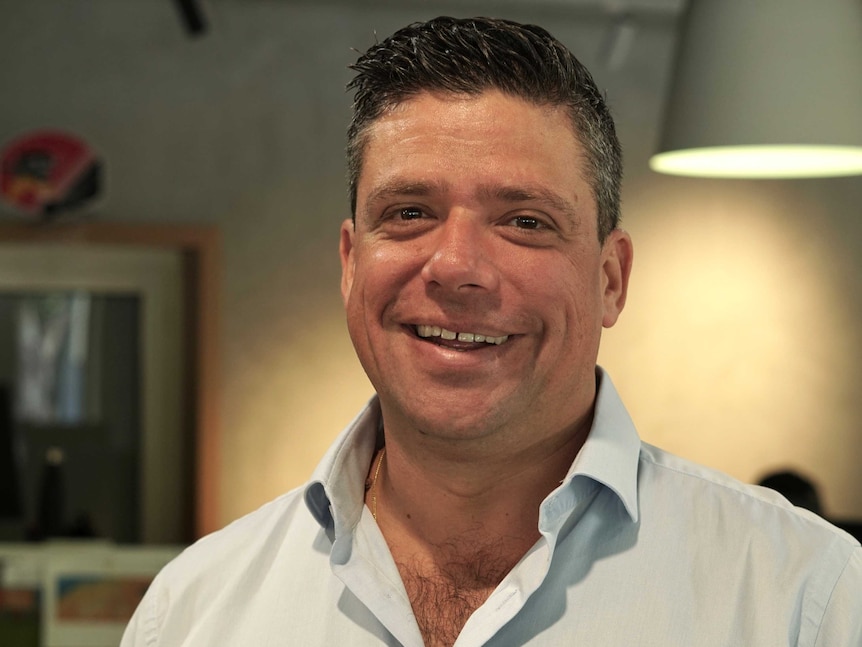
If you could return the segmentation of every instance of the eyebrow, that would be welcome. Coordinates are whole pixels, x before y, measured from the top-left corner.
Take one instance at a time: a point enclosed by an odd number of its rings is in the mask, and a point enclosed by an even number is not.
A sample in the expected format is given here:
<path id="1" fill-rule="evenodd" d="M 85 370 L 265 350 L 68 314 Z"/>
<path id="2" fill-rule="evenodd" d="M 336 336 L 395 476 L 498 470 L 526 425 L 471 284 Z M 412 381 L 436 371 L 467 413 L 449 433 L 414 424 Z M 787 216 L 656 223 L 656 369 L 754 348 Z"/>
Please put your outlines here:
<path id="1" fill-rule="evenodd" d="M 422 197 L 446 191 L 447 186 L 443 184 L 418 181 L 406 181 L 398 179 L 385 183 L 370 193 L 365 203 L 371 204 L 380 200 L 398 196 L 415 196 Z"/>
<path id="2" fill-rule="evenodd" d="M 574 218 L 577 211 L 574 204 L 554 192 L 539 186 L 489 186 L 480 188 L 480 193 L 484 196 L 501 201 L 513 203 L 534 202 L 542 203 L 553 209 L 564 213 Z"/>

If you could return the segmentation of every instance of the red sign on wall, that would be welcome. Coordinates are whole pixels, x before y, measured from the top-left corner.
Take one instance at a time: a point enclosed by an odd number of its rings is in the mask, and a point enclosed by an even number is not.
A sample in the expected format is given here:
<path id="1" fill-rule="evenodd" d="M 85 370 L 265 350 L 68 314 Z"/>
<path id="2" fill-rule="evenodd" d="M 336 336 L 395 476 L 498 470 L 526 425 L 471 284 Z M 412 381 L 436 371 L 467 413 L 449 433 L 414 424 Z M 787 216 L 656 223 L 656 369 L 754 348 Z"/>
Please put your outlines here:
<path id="1" fill-rule="evenodd" d="M 0 154 L 0 195 L 4 201 L 29 214 L 50 214 L 78 206 L 98 193 L 100 180 L 100 165 L 93 151 L 80 139 L 65 132 L 45 130 L 29 133 L 8 143 Z"/>

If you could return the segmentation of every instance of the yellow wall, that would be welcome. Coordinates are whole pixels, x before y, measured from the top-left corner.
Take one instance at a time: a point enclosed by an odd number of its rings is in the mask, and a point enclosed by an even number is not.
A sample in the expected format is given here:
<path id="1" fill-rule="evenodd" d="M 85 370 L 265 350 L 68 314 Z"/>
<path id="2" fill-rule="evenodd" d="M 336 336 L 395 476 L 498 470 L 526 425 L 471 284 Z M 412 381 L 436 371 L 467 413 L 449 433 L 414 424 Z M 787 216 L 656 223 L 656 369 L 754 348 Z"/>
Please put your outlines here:
<path id="1" fill-rule="evenodd" d="M 638 215 L 629 224 L 637 243 L 631 299 L 620 326 L 606 335 L 600 361 L 610 369 L 645 440 L 752 482 L 774 468 L 792 467 L 814 478 L 821 488 L 827 513 L 839 516 L 862 516 L 860 464 L 862 453 L 861 405 L 857 396 L 860 382 L 859 273 L 857 253 L 858 231 L 840 225 L 860 215 L 834 213 L 825 193 L 841 193 L 861 180 L 785 182 L 666 180 L 656 176 L 649 187 L 630 198 Z"/>

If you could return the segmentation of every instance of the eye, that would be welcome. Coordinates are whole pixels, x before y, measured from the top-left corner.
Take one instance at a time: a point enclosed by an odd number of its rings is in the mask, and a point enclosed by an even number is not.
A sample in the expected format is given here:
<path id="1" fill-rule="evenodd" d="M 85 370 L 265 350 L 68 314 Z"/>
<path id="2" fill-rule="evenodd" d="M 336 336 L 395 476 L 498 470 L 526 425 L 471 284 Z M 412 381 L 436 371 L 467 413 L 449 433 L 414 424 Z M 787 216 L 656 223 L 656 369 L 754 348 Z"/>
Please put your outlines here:
<path id="1" fill-rule="evenodd" d="M 390 205 L 383 210 L 375 227 L 384 235 L 395 238 L 417 236 L 434 226 L 435 218 L 432 208 L 421 204 L 402 203 Z"/>
<path id="2" fill-rule="evenodd" d="M 421 209 L 414 207 L 407 207 L 401 209 L 399 213 L 400 220 L 411 220 L 420 219 L 423 217 L 423 213 Z"/>
<path id="3" fill-rule="evenodd" d="M 522 229 L 534 230 L 542 228 L 546 226 L 537 218 L 529 216 L 517 216 L 512 218 L 511 223 L 516 227 Z"/>

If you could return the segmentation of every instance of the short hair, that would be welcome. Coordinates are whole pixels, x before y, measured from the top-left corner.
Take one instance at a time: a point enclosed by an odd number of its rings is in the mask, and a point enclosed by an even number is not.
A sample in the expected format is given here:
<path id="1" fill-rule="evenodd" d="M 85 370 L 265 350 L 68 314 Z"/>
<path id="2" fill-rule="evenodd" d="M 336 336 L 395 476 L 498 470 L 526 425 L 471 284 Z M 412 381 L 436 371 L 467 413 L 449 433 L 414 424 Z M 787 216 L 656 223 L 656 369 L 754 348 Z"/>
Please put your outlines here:
<path id="1" fill-rule="evenodd" d="M 439 17 L 429 21 L 410 24 L 379 43 L 373 45 L 350 67 L 356 74 L 346 88 L 354 91 L 353 116 L 348 129 L 347 160 L 351 212 L 355 218 L 357 203 L 357 189 L 369 127 L 388 109 L 424 91 L 439 91 L 457 94 L 476 95 L 493 88 L 538 105 L 560 105 L 568 111 L 575 134 L 586 153 L 586 177 L 597 204 L 599 241 L 603 241 L 619 223 L 622 170 L 622 153 L 610 112 L 590 73 L 568 49 L 541 27 L 500 19 Z"/>

